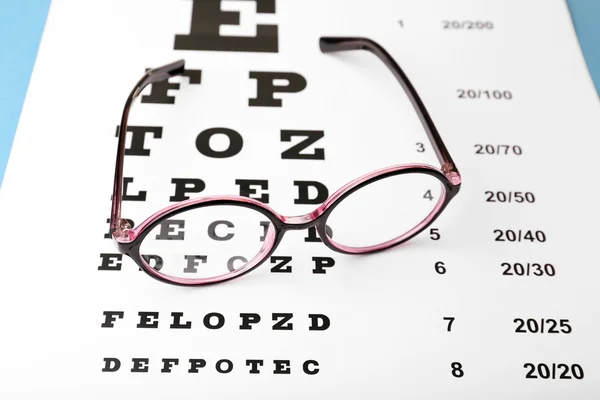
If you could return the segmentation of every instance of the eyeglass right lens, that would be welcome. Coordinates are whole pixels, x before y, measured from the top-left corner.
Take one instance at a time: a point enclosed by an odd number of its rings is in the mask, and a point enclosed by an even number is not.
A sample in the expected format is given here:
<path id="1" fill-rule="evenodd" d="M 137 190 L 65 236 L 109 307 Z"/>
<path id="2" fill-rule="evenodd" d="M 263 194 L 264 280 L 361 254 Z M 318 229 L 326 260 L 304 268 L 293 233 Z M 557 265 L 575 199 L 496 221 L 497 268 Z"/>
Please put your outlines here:
<path id="1" fill-rule="evenodd" d="M 422 173 L 405 173 L 381 179 L 359 189 L 348 196 L 335 207 L 327 219 L 327 224 L 332 230 L 332 243 L 341 247 L 348 247 L 356 250 L 379 246 L 385 247 L 390 242 L 402 237 L 435 215 L 437 205 L 443 203 L 445 194 L 445 188 L 439 179 L 428 174 Z"/>

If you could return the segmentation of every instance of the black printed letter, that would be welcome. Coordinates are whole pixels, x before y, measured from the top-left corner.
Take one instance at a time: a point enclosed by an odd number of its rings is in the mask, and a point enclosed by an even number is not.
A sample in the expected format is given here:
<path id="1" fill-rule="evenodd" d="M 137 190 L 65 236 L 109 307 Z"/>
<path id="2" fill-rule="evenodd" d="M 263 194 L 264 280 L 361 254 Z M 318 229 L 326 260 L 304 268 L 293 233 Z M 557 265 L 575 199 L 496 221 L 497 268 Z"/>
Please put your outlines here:
<path id="1" fill-rule="evenodd" d="M 291 273 L 292 271 L 292 266 L 287 264 L 292 261 L 292 257 L 288 256 L 274 256 L 270 257 L 270 262 L 273 263 L 278 263 L 273 267 L 271 268 L 271 272 L 274 273 Z"/>
<path id="2" fill-rule="evenodd" d="M 146 312 L 140 311 L 142 312 L 138 312 L 139 318 L 140 316 L 140 321 L 138 325 L 137 323 L 137 328 L 158 328 L 158 322 L 159 312 Z"/>
<path id="3" fill-rule="evenodd" d="M 125 155 L 130 156 L 150 156 L 150 149 L 144 148 L 146 133 L 152 133 L 153 139 L 158 139 L 162 138 L 162 127 L 154 126 L 135 126 L 128 125 L 126 131 L 131 133 L 131 146 L 125 149 Z M 119 131 L 119 126 L 117 126 L 116 136 L 118 137 Z"/>
<path id="4" fill-rule="evenodd" d="M 217 235 L 216 230 L 217 226 L 224 225 L 229 228 L 234 228 L 234 224 L 232 222 L 224 220 L 219 220 L 211 223 L 208 228 L 208 234 L 211 239 L 218 241 L 226 241 L 231 239 L 234 237 L 234 233 L 226 233 L 226 228 L 222 229 L 226 235 L 221 236 Z"/>
<path id="5" fill-rule="evenodd" d="M 122 260 L 122 254 L 116 253 L 101 253 L 100 256 L 102 259 L 101 265 L 98 268 L 98 270 L 121 270 Z"/>
<path id="6" fill-rule="evenodd" d="M 172 178 L 171 182 L 175 185 L 175 192 L 173 196 L 170 196 L 169 201 L 175 202 L 186 200 L 190 198 L 186 193 L 198 193 L 202 192 L 205 188 L 205 184 L 203 180 L 191 178 L 192 179 L 180 178 Z"/>
<path id="7" fill-rule="evenodd" d="M 141 255 L 142 258 L 149 267 L 155 269 L 153 270 L 159 271 L 162 269 L 164 262 L 163 263 L 163 258 L 157 255 L 151 254 L 144 254 L 146 255 Z"/>
<path id="8" fill-rule="evenodd" d="M 227 263 L 227 267 L 230 272 L 234 272 L 236 269 L 234 266 L 234 262 L 239 261 L 241 261 L 242 262 L 239 268 L 246 264 L 248 261 L 245 257 L 241 256 L 234 256 L 230 258 Z"/>
<path id="9" fill-rule="evenodd" d="M 182 316 L 184 315 L 183 312 L 171 312 L 171 316 L 173 317 L 173 321 L 171 325 L 170 326 L 171 329 L 191 329 L 192 323 L 191 321 L 186 321 L 188 322 L 182 323 L 181 320 Z"/>
<path id="10" fill-rule="evenodd" d="M 209 329 L 219 329 L 223 327 L 225 322 L 225 319 L 223 315 L 219 313 L 213 312 L 212 313 L 206 314 L 203 320 L 205 327 Z M 214 326 L 211 322 L 211 318 L 213 317 L 217 317 L 217 322 Z"/>
<path id="11" fill-rule="evenodd" d="M 167 220 L 160 223 L 160 232 L 156 236 L 156 240 L 184 240 L 185 233 L 184 229 L 185 225 L 185 220 Z"/>
<path id="12" fill-rule="evenodd" d="M 174 365 L 178 365 L 179 364 L 179 360 L 177 359 L 168 358 L 164 358 L 162 359 L 163 363 L 163 367 L 161 370 L 162 373 L 170 373 Z"/>
<path id="13" fill-rule="evenodd" d="M 174 50 L 203 50 L 226 51 L 257 52 L 278 52 L 278 30 L 276 25 L 256 25 L 256 37 L 242 36 L 219 36 L 220 25 L 239 25 L 240 17 L 239 12 L 231 11 L 221 11 L 221 0 L 193 0 L 190 34 L 186 35 L 181 34 L 175 35 Z M 256 0 L 256 12 L 260 14 L 275 14 L 275 0 Z"/>
<path id="14" fill-rule="evenodd" d="M 306 374 L 310 375 L 314 375 L 318 373 L 319 371 L 318 365 L 319 367 L 319 365 L 317 361 L 313 360 L 308 360 L 303 363 L 303 370 Z M 310 364 L 311 365 L 312 365 L 316 368 L 310 369 L 309 368 Z"/>
<path id="15" fill-rule="evenodd" d="M 132 359 L 133 363 L 133 367 L 130 372 L 148 372 L 148 365 L 149 359 L 147 358 L 134 358 Z"/>
<path id="16" fill-rule="evenodd" d="M 194 273 L 198 272 L 196 267 L 201 263 L 205 264 L 207 261 L 207 256 L 205 255 L 186 255 L 183 257 L 187 260 L 187 264 L 186 266 L 183 270 L 184 273 Z"/>
<path id="17" fill-rule="evenodd" d="M 250 360 L 250 359 L 245 361 L 247 366 L 251 366 L 251 368 L 249 372 L 251 374 L 258 374 L 260 373 L 260 369 L 259 371 L 258 366 L 263 366 L 263 360 L 256 360 L 254 359 Z"/>
<path id="18" fill-rule="evenodd" d="M 274 324 L 272 329 L 275 330 L 293 330 L 293 323 L 286 323 L 293 317 L 293 313 L 273 313 L 272 316 L 272 320 L 274 321 L 278 321 Z M 277 320 L 281 318 L 281 321 Z"/>
<path id="19" fill-rule="evenodd" d="M 255 324 L 259 322 L 260 322 L 261 318 L 259 314 L 253 313 L 240 313 L 240 317 L 242 318 L 242 323 L 239 327 L 240 330 L 251 330 L 252 328 L 251 324 Z"/>
<path id="20" fill-rule="evenodd" d="M 278 107 L 282 107 L 282 100 L 273 98 L 274 93 L 297 93 L 303 90 L 306 86 L 306 79 L 300 74 L 289 72 L 252 72 L 251 70 L 249 77 L 257 80 L 257 93 L 256 98 L 249 99 L 249 106 Z M 274 80 L 286 80 L 288 84 L 282 85 L 276 85 Z"/>
<path id="21" fill-rule="evenodd" d="M 262 193 L 259 197 L 251 197 L 257 194 L 257 189 L 250 186 L 257 186 L 264 190 L 268 190 L 268 180 L 254 180 L 236 179 L 235 182 L 240 188 L 240 196 L 252 198 L 264 203 L 269 203 L 269 194 L 266 192 Z"/>
<path id="22" fill-rule="evenodd" d="M 190 365 L 190 369 L 187 371 L 190 373 L 197 373 L 199 372 L 199 368 L 204 368 L 206 365 L 206 361 L 203 359 L 189 359 Z"/>
<path id="23" fill-rule="evenodd" d="M 294 181 L 294 185 L 298 187 L 298 198 L 294 200 L 294 204 L 319 204 L 325 201 L 329 196 L 327 187 L 321 183 L 316 181 Z M 312 186 L 316 191 L 316 195 L 312 199 L 309 195 L 309 190 Z"/>
<path id="24" fill-rule="evenodd" d="M 105 321 L 101 324 L 101 327 L 106 328 L 113 328 L 114 326 L 114 322 L 115 322 L 117 318 L 121 319 L 125 316 L 123 311 L 106 311 L 102 313 L 105 317 Z"/>
<path id="25" fill-rule="evenodd" d="M 104 358 L 103 360 L 105 363 L 105 365 L 101 372 L 115 372 L 120 369 L 121 364 L 120 360 L 116 358 Z"/>
<path id="26" fill-rule="evenodd" d="M 169 90 L 177 90 L 181 87 L 179 83 L 172 83 L 167 80 L 155 82 L 151 85 L 151 91 L 149 95 L 142 96 L 141 103 L 168 104 L 175 104 L 175 97 L 167 95 Z M 201 70 L 190 70 L 186 69 L 182 75 L 188 77 L 190 84 L 201 84 Z"/>
<path id="27" fill-rule="evenodd" d="M 208 157 L 215 158 L 228 158 L 236 155 L 243 149 L 243 140 L 240 134 L 232 129 L 224 128 L 211 128 L 201 132 L 196 139 L 196 147 L 200 153 Z M 210 145 L 210 139 L 216 134 L 222 134 L 228 137 L 229 143 L 228 147 L 224 150 L 217 151 L 212 149 Z"/>
<path id="28" fill-rule="evenodd" d="M 335 266 L 335 260 L 329 257 L 312 257 L 313 262 L 314 260 L 315 266 L 313 270 L 313 274 L 326 274 L 326 272 L 325 268 L 329 268 Z"/>
<path id="29" fill-rule="evenodd" d="M 145 201 L 147 192 L 145 191 L 139 191 L 138 194 L 132 195 L 134 194 L 128 194 L 128 188 L 129 184 L 133 182 L 134 178 L 130 177 L 124 177 L 123 180 L 123 189 L 122 200 L 125 201 Z"/>
<path id="30" fill-rule="evenodd" d="M 330 326 L 330 318 L 323 314 L 310 314 L 308 315 L 311 321 L 311 326 L 310 324 L 309 330 L 319 331 L 323 331 L 327 330 Z M 318 323 L 321 322 L 320 324 Z"/>
<path id="31" fill-rule="evenodd" d="M 274 374 L 289 374 L 291 373 L 290 362 L 289 360 L 274 360 L 275 367 Z"/>
<path id="32" fill-rule="evenodd" d="M 233 368 L 233 364 L 230 360 L 226 359 L 222 359 L 218 361 L 217 360 L 216 367 L 217 371 L 221 373 L 227 373 L 231 372 Z M 222 368 L 222 364 L 226 364 L 226 369 Z"/>
<path id="33" fill-rule="evenodd" d="M 324 150 L 323 148 L 316 148 L 313 153 L 300 153 L 305 149 L 315 143 L 320 139 L 324 137 L 324 131 L 307 131 L 285 130 L 281 130 L 281 142 L 290 142 L 292 137 L 296 136 L 305 137 L 307 138 L 303 140 L 282 153 L 282 159 L 302 159 L 323 160 L 325 159 Z"/>

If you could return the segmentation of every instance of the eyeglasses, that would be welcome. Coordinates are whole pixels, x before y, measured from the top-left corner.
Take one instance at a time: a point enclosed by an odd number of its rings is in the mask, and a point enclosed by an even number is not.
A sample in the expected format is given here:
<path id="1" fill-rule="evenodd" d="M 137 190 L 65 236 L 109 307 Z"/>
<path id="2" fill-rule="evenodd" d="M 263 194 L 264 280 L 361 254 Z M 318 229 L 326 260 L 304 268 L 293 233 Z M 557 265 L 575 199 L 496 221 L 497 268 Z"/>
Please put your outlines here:
<path id="1" fill-rule="evenodd" d="M 338 190 L 312 212 L 296 216 L 283 216 L 261 202 L 248 197 L 232 196 L 213 196 L 184 200 L 158 211 L 134 228 L 121 215 L 123 188 L 123 168 L 128 117 L 132 104 L 146 86 L 184 73 L 184 61 L 182 60 L 148 71 L 134 87 L 125 104 L 120 124 L 110 225 L 113 238 L 119 251 L 130 257 L 150 276 L 164 282 L 179 285 L 195 286 L 223 282 L 239 277 L 255 269 L 272 255 L 287 231 L 315 228 L 322 242 L 333 251 L 349 254 L 362 254 L 382 251 L 406 242 L 428 228 L 440 215 L 461 188 L 461 177 L 428 112 L 407 76 L 384 48 L 369 38 L 352 38 L 324 37 L 319 40 L 322 53 L 361 49 L 370 51 L 383 61 L 400 83 L 416 111 L 442 168 L 424 164 L 409 164 L 397 165 L 371 172 L 350 182 Z"/>

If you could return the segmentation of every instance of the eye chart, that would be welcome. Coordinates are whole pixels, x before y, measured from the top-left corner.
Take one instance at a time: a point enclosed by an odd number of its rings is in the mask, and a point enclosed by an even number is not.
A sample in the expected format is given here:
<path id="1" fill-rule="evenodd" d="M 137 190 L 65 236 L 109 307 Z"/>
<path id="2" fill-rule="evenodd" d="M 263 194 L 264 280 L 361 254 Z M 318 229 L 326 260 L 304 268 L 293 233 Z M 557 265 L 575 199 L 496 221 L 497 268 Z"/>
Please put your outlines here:
<path id="1" fill-rule="evenodd" d="M 0 397 L 8 399 L 168 399 L 331 399 L 596 399 L 600 394 L 599 302 L 597 157 L 600 108 L 564 1 L 344 1 L 56 0 L 52 3 L 0 196 L 2 259 L 0 353 Z M 380 60 L 364 50 L 324 55 L 318 45 L 320 36 L 361 36 L 379 42 L 405 71 L 421 97 L 462 174 L 462 190 L 434 224 L 405 245 L 377 254 L 358 256 L 336 253 L 325 247 L 314 230 L 288 232 L 272 257 L 256 270 L 237 279 L 208 287 L 176 287 L 149 278 L 128 258 L 118 253 L 108 233 L 118 125 L 127 94 L 146 70 L 184 58 L 186 74 L 145 88 L 130 116 L 125 160 L 123 216 L 135 225 L 163 207 L 190 197 L 228 194 L 255 198 L 287 216 L 309 213 L 342 185 L 370 171 L 402 163 L 439 164 L 406 94 Z M 378 207 L 376 197 L 357 212 L 368 214 Z"/>

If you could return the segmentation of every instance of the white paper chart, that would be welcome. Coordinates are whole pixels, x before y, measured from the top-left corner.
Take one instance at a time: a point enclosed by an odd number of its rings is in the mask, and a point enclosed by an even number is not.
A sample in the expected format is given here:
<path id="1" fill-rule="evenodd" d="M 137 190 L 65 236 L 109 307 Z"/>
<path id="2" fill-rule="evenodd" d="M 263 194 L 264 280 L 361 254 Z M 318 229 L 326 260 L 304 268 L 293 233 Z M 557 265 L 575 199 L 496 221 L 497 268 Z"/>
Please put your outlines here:
<path id="1" fill-rule="evenodd" d="M 600 146 L 600 106 L 580 50 L 564 0 L 344 1 L 56 0 L 52 3 L 0 195 L 2 275 L 0 279 L 0 399 L 108 399 L 598 399 L 600 395 L 598 223 L 600 219 L 597 150 Z M 108 232 L 117 138 L 115 134 L 126 97 L 145 70 L 185 58 L 187 75 L 147 87 L 132 111 L 125 160 L 126 197 L 121 214 L 136 224 L 183 196 L 242 195 L 259 199 L 283 215 L 306 214 L 344 184 L 372 170 L 402 163 L 439 164 L 406 94 L 382 62 L 364 50 L 324 55 L 318 47 L 321 36 L 367 37 L 383 45 L 413 82 L 462 174 L 462 190 L 432 226 L 404 246 L 362 257 L 335 253 L 322 244 L 314 231 L 290 231 L 270 259 L 254 271 L 235 280 L 205 287 L 177 287 L 149 278 L 129 258 L 118 253 Z M 378 207 L 376 199 L 357 212 L 369 213 Z"/>

